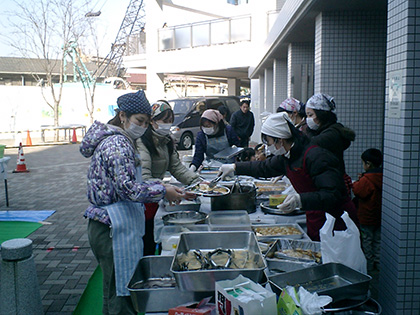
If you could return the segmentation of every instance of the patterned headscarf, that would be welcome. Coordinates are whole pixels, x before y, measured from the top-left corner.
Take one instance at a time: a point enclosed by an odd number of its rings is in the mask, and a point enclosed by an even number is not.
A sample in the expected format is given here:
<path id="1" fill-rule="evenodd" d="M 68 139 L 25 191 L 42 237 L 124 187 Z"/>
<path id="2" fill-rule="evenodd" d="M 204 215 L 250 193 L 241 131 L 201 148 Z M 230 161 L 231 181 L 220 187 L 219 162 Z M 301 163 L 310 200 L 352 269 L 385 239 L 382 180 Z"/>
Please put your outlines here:
<path id="1" fill-rule="evenodd" d="M 287 98 L 280 104 L 279 108 L 281 108 L 289 112 L 299 112 L 301 105 L 300 101 L 294 98 Z"/>
<path id="2" fill-rule="evenodd" d="M 218 110 L 211 109 L 207 109 L 209 110 L 204 111 L 201 117 L 209 120 L 217 124 L 223 119 L 223 117 Z"/>
<path id="3" fill-rule="evenodd" d="M 318 93 L 314 95 L 307 101 L 306 106 L 306 108 L 310 108 L 316 110 L 330 111 L 334 113 L 335 113 L 336 106 L 333 97 L 327 94 L 322 93 Z"/>
<path id="4" fill-rule="evenodd" d="M 172 109 L 168 102 L 167 102 L 163 100 L 159 100 L 152 105 L 152 118 L 153 118 L 159 115 L 163 112 L 167 110 L 171 110 Z"/>
<path id="5" fill-rule="evenodd" d="M 138 92 L 125 94 L 117 98 L 117 103 L 119 110 L 123 111 L 129 114 L 146 114 L 151 115 L 151 107 L 149 102 L 147 99 L 143 90 L 139 90 Z"/>

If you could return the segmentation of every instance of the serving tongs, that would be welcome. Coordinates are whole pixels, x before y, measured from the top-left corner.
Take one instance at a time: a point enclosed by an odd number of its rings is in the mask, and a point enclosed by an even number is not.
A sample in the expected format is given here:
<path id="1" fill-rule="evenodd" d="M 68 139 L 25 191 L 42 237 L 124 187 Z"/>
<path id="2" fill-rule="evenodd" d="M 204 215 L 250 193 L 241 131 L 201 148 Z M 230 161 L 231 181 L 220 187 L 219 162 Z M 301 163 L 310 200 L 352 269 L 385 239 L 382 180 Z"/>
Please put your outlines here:
<path id="1" fill-rule="evenodd" d="M 222 179 L 222 175 L 220 175 L 218 176 L 212 180 L 210 181 L 208 185 L 210 189 L 211 189 L 215 188 L 218 182 Z"/>

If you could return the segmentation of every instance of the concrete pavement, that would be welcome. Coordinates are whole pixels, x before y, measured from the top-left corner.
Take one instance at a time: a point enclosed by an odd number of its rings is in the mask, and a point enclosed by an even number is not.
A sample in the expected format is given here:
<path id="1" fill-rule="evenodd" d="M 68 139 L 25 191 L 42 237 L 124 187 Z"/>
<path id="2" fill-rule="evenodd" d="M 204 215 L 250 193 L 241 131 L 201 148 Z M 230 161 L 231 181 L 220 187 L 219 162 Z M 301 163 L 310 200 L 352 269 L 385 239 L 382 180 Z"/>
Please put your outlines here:
<path id="1" fill-rule="evenodd" d="M 83 218 L 83 214 L 88 205 L 86 194 L 86 175 L 90 160 L 83 157 L 79 152 L 79 144 L 70 144 L 66 145 L 38 146 L 24 147 L 24 155 L 29 173 L 11 173 L 16 167 L 18 149 L 14 148 L 6 148 L 5 155 L 11 157 L 8 166 L 8 177 L 9 207 L 6 207 L 4 187 L 4 181 L 0 177 L 0 211 L 9 210 L 56 210 L 54 214 L 45 221 L 49 224 L 45 224 L 27 238 L 33 240 L 33 252 L 40 286 L 41 296 L 45 314 L 72 314 L 84 290 L 89 279 L 97 265 L 96 261 L 90 249 L 87 236 L 87 221 Z"/>

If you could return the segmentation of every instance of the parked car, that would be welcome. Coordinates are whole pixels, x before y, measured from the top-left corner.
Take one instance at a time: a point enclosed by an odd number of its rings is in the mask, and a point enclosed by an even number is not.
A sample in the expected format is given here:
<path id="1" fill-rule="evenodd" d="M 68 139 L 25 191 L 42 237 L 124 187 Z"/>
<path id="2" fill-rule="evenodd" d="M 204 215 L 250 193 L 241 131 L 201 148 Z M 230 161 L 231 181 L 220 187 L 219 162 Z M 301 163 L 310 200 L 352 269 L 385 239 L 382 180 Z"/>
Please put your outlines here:
<path id="1" fill-rule="evenodd" d="M 183 150 L 190 150 L 195 142 L 196 135 L 200 130 L 200 126 L 199 124 L 202 113 L 208 109 L 217 109 L 224 104 L 228 111 L 226 119 L 228 122 L 232 114 L 236 111 L 240 109 L 240 101 L 238 97 L 234 96 L 207 96 L 205 97 L 191 97 L 175 99 L 168 101 L 174 111 L 174 122 L 171 131 L 178 145 L 178 149 Z"/>

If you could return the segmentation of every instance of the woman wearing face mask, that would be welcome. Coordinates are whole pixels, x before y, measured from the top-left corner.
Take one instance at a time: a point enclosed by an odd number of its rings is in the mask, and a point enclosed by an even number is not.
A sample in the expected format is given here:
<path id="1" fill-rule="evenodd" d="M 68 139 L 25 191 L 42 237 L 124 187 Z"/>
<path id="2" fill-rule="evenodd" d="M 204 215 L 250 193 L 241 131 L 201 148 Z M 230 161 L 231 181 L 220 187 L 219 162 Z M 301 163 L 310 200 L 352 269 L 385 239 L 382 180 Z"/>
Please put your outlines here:
<path id="1" fill-rule="evenodd" d="M 286 98 L 280 105 L 277 110 L 277 112 L 286 112 L 296 128 L 303 132 L 307 131 L 306 130 L 306 126 L 305 117 L 306 117 L 305 110 L 305 106 L 303 103 L 298 100 L 294 98 Z"/>
<path id="2" fill-rule="evenodd" d="M 345 150 L 350 147 L 351 142 L 355 140 L 355 132 L 349 128 L 345 127 L 341 124 L 337 122 L 337 117 L 335 113 L 336 106 L 333 97 L 327 94 L 317 93 L 310 98 L 307 103 L 305 108 L 307 117 L 306 121 L 307 121 L 308 128 L 306 133 L 312 144 L 322 147 L 332 152 L 340 161 L 340 168 L 343 173 L 349 195 L 352 188 L 352 179 L 345 173 L 344 152 Z"/>
<path id="3" fill-rule="evenodd" d="M 89 219 L 88 228 L 88 235 L 91 248 L 102 270 L 103 276 L 103 314 L 137 314 L 134 309 L 126 286 L 139 260 L 143 256 L 144 212 L 143 202 L 157 202 L 164 197 L 173 202 L 178 202 L 182 199 L 194 197 L 171 185 L 163 185 L 158 182 L 143 183 L 141 175 L 141 163 L 135 147 L 135 141 L 143 135 L 149 125 L 151 110 L 150 104 L 142 91 L 122 95 L 117 99 L 118 109 L 115 117 L 106 124 L 96 121 L 92 125 L 81 142 L 80 151 L 83 156 L 92 159 L 88 172 L 87 195 L 90 205 L 83 215 Z"/>
<path id="4" fill-rule="evenodd" d="M 162 100 L 152 104 L 151 123 L 149 127 L 141 138 L 137 139 L 137 147 L 140 153 L 142 166 L 142 176 L 144 181 L 162 181 L 166 171 L 169 171 L 177 180 L 185 185 L 189 185 L 193 182 L 199 180 L 199 175 L 191 171 L 181 163 L 178 153 L 175 149 L 175 145 L 170 132 L 170 128 L 174 120 L 174 114 L 172 109 L 166 101 Z M 144 244 L 144 255 L 154 255 L 156 246 L 154 239 L 154 217 L 158 209 L 158 203 L 145 203 L 146 230 L 143 238 Z"/>
<path id="5" fill-rule="evenodd" d="M 225 125 L 223 118 L 219 111 L 212 109 L 207 109 L 202 115 L 200 122 L 201 131 L 198 132 L 195 143 L 195 153 L 190 166 L 191 171 L 196 171 L 200 166 L 204 160 L 204 156 L 209 160 L 214 158 L 215 154 L 233 145 L 239 146 L 239 139 L 231 125 Z"/>
<path id="6" fill-rule="evenodd" d="M 263 161 L 245 162 L 221 165 L 220 172 L 223 177 L 235 171 L 237 175 L 249 175 L 256 178 L 260 177 L 267 178 L 283 175 L 288 177 L 297 193 L 288 195 L 285 200 L 278 208 L 288 213 L 298 208 L 306 211 L 307 234 L 313 241 L 320 241 L 319 232 L 326 220 L 324 212 L 327 212 L 337 218 L 335 228 L 337 230 L 345 229 L 344 223 L 340 217 L 345 209 L 353 220 L 358 224 L 355 206 L 348 195 L 344 184 L 343 175 L 340 169 L 338 159 L 329 151 L 317 146 L 310 144 L 308 139 L 301 134 L 293 125 L 286 113 L 276 113 L 268 117 L 261 129 L 263 142 L 267 145 L 269 150 L 274 156 Z"/>

